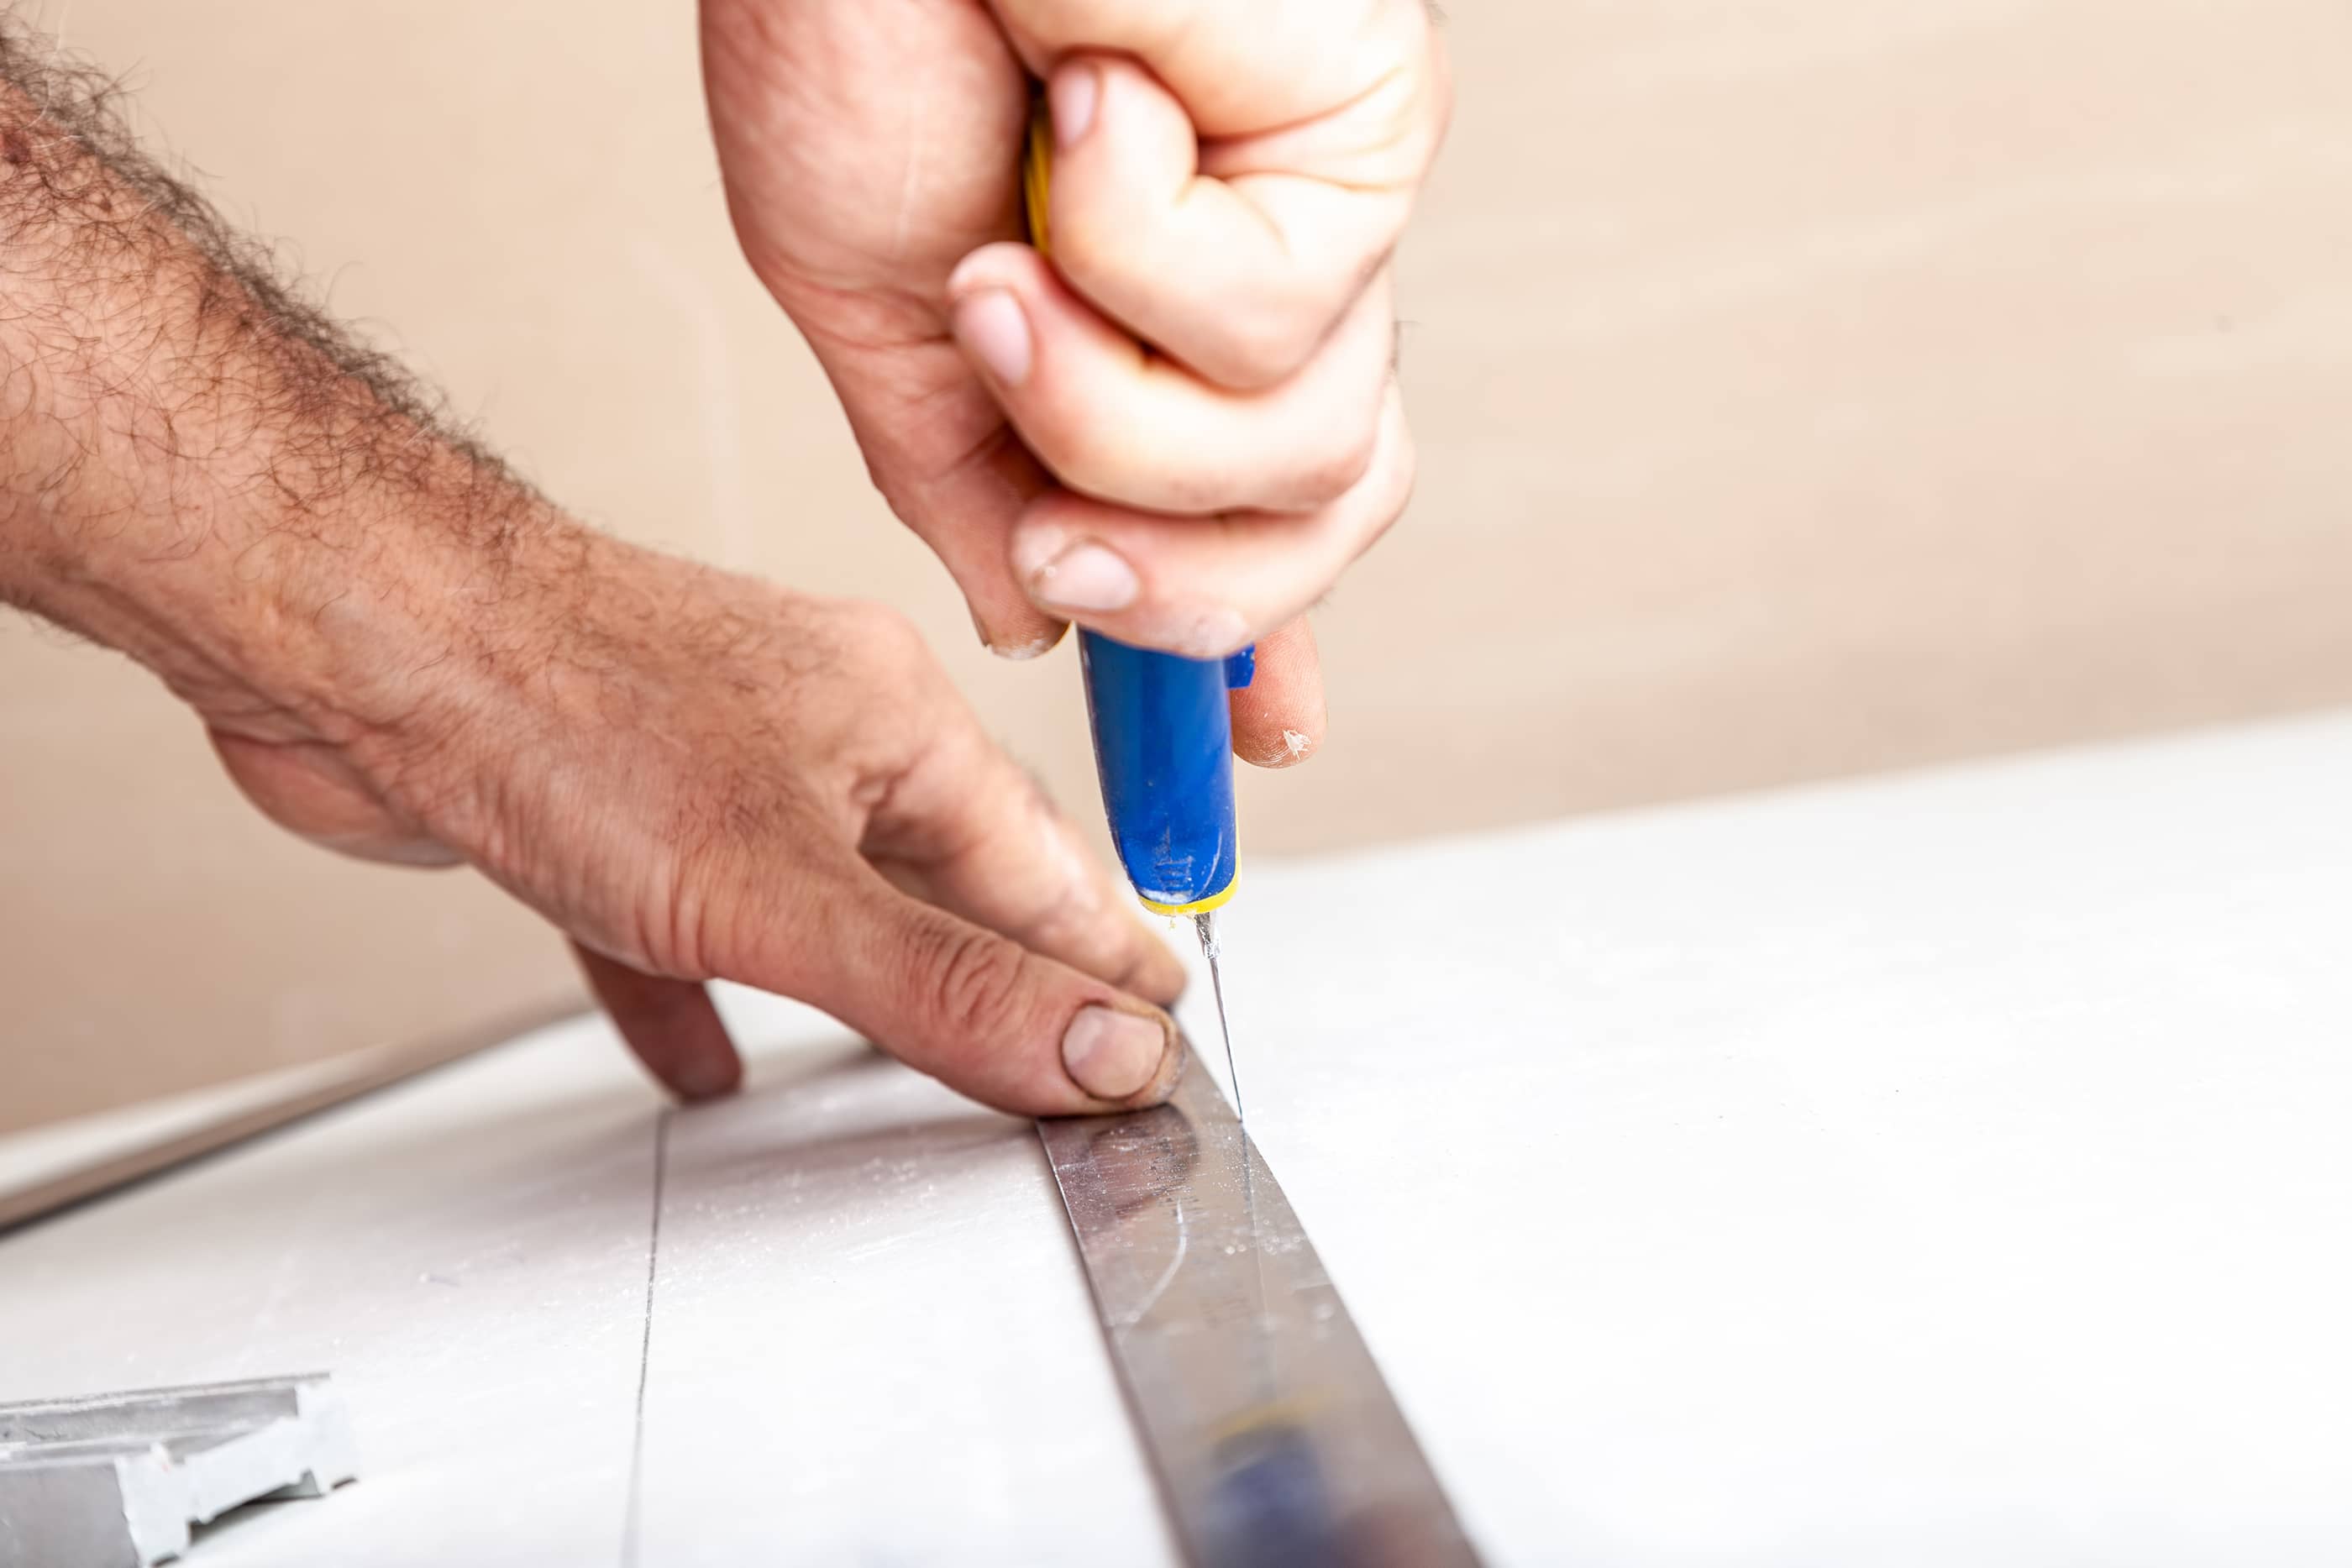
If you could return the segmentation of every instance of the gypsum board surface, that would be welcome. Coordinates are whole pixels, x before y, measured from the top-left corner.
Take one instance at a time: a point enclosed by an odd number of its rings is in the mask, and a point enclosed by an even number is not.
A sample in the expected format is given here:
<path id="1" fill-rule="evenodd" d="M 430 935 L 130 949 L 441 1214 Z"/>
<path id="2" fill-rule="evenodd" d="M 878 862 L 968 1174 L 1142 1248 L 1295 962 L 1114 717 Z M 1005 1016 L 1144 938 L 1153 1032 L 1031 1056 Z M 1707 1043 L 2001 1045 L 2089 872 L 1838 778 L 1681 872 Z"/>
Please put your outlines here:
<path id="1" fill-rule="evenodd" d="M 1110 1350 L 1189 1560 L 1203 1568 L 1331 1568 L 1475 1564 L 1479 1559 L 1287 1199 L 1213 1079 L 1195 1066 L 1167 1104 L 1142 1113 L 1039 1122 L 1039 1133 L 1073 1227 Z"/>

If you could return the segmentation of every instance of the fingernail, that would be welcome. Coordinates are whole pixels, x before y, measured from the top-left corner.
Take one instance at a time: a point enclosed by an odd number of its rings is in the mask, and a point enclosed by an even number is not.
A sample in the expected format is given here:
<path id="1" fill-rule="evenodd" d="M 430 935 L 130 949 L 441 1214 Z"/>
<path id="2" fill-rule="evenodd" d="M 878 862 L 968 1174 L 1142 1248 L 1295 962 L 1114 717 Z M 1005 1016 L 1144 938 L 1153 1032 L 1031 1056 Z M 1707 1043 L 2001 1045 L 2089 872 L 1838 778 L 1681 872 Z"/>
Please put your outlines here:
<path id="1" fill-rule="evenodd" d="M 1030 373 L 1034 349 L 1028 324 L 1018 300 L 1005 289 L 982 289 L 959 302 L 953 311 L 953 325 L 958 340 L 981 362 L 994 379 L 1007 386 L 1020 386 Z"/>
<path id="2" fill-rule="evenodd" d="M 1093 1005 L 1081 1009 L 1066 1030 L 1062 1046 L 1066 1069 L 1073 1080 L 1090 1095 L 1107 1101 L 1121 1101 L 1143 1090 L 1157 1075 L 1168 1046 L 1168 1029 L 1153 1018 L 1120 1011 L 1106 1006 Z"/>
<path id="3" fill-rule="evenodd" d="M 979 640 L 985 650 L 996 657 L 1009 661 L 1024 662 L 1038 658 L 1053 651 L 1066 627 L 1057 625 L 1023 641 L 999 641 L 992 635 L 975 610 L 971 614 L 972 624 Z"/>
<path id="4" fill-rule="evenodd" d="M 1057 636 L 1045 635 L 1025 643 L 988 645 L 988 651 L 996 657 L 1011 662 L 1028 662 L 1038 658 L 1053 651 L 1058 641 Z"/>
<path id="5" fill-rule="evenodd" d="M 1131 606 L 1139 593 L 1139 581 L 1133 569 L 1118 554 L 1096 541 L 1079 540 L 1029 574 L 1028 581 L 1033 597 L 1043 605 L 1067 611 L 1114 612 Z"/>
<path id="6" fill-rule="evenodd" d="M 1092 125 L 1099 96 L 1100 70 L 1093 65 L 1080 65 L 1063 69 L 1055 76 L 1048 91 L 1051 117 L 1057 147 L 1065 152 L 1075 145 Z"/>

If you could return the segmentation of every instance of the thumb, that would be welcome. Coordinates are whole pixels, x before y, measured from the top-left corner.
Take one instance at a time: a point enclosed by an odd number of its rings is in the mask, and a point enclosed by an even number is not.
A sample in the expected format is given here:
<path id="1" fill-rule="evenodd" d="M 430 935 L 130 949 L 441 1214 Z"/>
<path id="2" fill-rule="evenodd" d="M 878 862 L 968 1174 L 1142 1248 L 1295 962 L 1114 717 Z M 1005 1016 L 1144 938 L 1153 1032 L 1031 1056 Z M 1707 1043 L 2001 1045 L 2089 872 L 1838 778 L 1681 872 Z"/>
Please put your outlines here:
<path id="1" fill-rule="evenodd" d="M 1171 1017 L 1156 1007 L 1001 935 L 900 892 L 868 867 L 848 881 L 822 930 L 801 929 L 775 957 L 773 978 L 747 975 L 753 983 L 804 998 L 856 1030 L 883 1050 L 977 1101 L 1028 1116 L 1098 1113 L 1157 1104 L 1172 1092 L 1187 1055 Z"/>

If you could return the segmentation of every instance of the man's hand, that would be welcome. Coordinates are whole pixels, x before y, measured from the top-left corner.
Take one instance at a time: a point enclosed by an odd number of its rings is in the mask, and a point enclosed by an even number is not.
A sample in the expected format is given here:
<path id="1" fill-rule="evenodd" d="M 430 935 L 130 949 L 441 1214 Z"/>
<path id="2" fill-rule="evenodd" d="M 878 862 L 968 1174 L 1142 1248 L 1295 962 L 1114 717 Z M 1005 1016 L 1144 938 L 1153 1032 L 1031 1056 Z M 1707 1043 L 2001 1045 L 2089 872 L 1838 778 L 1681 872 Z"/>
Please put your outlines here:
<path id="1" fill-rule="evenodd" d="M 740 1065 L 700 981 L 726 977 L 814 1003 L 915 1066 L 989 1103 L 1030 1114 L 1098 1111 L 1160 1099 L 1172 1087 L 1182 1052 L 1166 1015 L 1137 998 L 1174 999 L 1183 970 L 1043 793 L 989 739 L 905 619 L 879 607 L 803 597 L 622 545 L 549 518 L 507 563 L 498 611 L 436 629 L 436 657 L 381 722 L 312 726 L 284 711 L 214 716 L 213 741 L 244 789 L 281 825 L 338 849 L 404 862 L 470 862 L 573 936 L 598 995 L 632 1046 L 665 1083 L 689 1099 L 732 1090 Z"/>
<path id="2" fill-rule="evenodd" d="M 1395 384 L 1388 258 L 1443 132 L 1449 98 L 1443 54 L 1423 0 L 953 0 L 878 5 L 865 0 L 703 0 L 704 50 L 715 127 L 735 223 L 753 267 L 806 334 L 839 392 L 882 493 L 955 575 L 991 647 L 1017 656 L 1049 648 L 1068 619 L 1140 644 L 1210 657 L 1259 638 L 1261 681 L 1235 697 L 1235 750 L 1256 763 L 1294 762 L 1320 739 L 1324 709 L 1305 612 L 1402 510 L 1413 460 Z M 1047 79 L 1057 142 L 1051 207 L 1052 266 L 1019 243 L 1019 165 L 1033 75 Z"/>
<path id="3" fill-rule="evenodd" d="M 134 656 L 191 703 L 237 782 L 276 821 L 345 852 L 416 864 L 470 862 L 548 916 L 580 945 L 593 983 L 631 1044 L 667 1084 L 688 1098 L 726 1092 L 740 1068 L 700 983 L 722 977 L 814 1002 L 916 1066 L 993 1105 L 1034 1113 L 1113 1110 L 1165 1096 L 1182 1054 L 1165 1012 L 1182 971 L 1027 779 L 988 740 L 906 623 L 887 611 L 798 596 L 623 545 L 573 525 L 476 448 L 439 429 L 426 402 L 267 277 L 203 204 L 144 163 L 91 99 L 0 22 L 0 596 Z"/>

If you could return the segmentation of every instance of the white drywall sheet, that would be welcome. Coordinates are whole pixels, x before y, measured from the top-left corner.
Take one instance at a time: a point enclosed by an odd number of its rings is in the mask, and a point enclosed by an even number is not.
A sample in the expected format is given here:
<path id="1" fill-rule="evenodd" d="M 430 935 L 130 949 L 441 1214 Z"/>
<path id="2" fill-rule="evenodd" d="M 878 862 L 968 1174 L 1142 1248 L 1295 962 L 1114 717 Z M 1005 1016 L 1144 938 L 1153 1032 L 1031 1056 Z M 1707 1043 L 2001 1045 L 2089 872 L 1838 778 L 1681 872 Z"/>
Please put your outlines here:
<path id="1" fill-rule="evenodd" d="M 1253 866 L 1226 925 L 1227 981 L 1253 1126 L 1476 1539 L 1496 1563 L 2317 1563 L 2352 1555 L 2352 719 L 2334 717 L 1681 808 L 1292 866 Z M 345 1385 L 360 1428 L 366 1479 L 325 1501 L 272 1507 L 205 1542 L 198 1568 L 313 1563 L 1145 1563 L 1170 1550 L 1031 1136 L 866 1053 L 796 1008 L 732 996 L 732 1015 L 762 1046 L 747 1098 L 668 1120 L 657 1251 L 653 1239 L 656 1103 L 596 1024 L 562 1027 L 0 1243 L 0 1397 L 327 1368 Z"/>

